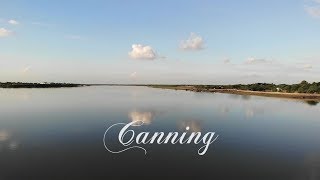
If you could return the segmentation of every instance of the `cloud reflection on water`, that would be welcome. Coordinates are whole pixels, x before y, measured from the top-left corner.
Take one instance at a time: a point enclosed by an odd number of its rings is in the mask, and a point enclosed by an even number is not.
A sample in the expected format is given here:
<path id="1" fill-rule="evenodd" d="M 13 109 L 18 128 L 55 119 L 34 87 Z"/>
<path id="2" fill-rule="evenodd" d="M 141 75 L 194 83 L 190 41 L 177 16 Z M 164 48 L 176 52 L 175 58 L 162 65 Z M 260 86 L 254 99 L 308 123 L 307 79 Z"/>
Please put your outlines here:
<path id="1" fill-rule="evenodd" d="M 189 127 L 189 131 L 192 132 L 201 132 L 202 128 L 201 127 L 201 123 L 199 121 L 193 120 L 184 120 L 186 121 L 182 121 L 179 125 L 179 129 L 183 131 L 185 131 L 186 127 Z"/>
<path id="2" fill-rule="evenodd" d="M 0 142 L 2 142 L 8 140 L 10 136 L 9 132 L 6 130 L 0 130 Z"/>
<path id="3" fill-rule="evenodd" d="M 245 110 L 245 114 L 246 118 L 251 118 L 259 114 L 263 114 L 264 112 L 264 111 L 263 107 L 246 107 Z"/>
<path id="4" fill-rule="evenodd" d="M 19 145 L 18 142 L 14 141 L 13 141 L 8 144 L 8 148 L 13 151 L 17 149 Z"/>
<path id="5" fill-rule="evenodd" d="M 147 112 L 131 111 L 128 115 L 130 119 L 132 122 L 137 121 L 142 121 L 147 125 L 151 124 L 152 121 L 154 116 L 154 113 L 152 112 L 147 111 Z"/>
<path id="6" fill-rule="evenodd" d="M 13 151 L 17 149 L 19 145 L 19 143 L 15 140 L 13 138 L 12 133 L 11 133 L 7 130 L 3 129 L 1 130 L 0 131 L 0 150 L 8 149 Z"/>

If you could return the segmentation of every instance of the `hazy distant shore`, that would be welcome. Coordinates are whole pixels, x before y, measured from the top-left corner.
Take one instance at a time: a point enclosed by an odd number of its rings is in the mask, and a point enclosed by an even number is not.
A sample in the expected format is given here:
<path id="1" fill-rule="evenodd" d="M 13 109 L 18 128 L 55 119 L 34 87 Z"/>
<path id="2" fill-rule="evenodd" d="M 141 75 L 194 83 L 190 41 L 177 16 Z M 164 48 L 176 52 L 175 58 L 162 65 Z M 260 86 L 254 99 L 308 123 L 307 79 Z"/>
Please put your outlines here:
<path id="1" fill-rule="evenodd" d="M 308 93 L 293 93 L 277 92 L 257 91 L 244 90 L 232 89 L 211 89 L 198 87 L 190 85 L 190 86 L 185 85 L 187 86 L 182 85 L 180 86 L 161 85 L 158 85 L 154 86 L 149 86 L 149 87 L 166 89 L 181 90 L 199 92 L 223 93 L 231 94 L 246 95 L 262 96 L 267 97 L 289 98 L 294 99 L 299 99 L 309 101 L 307 100 L 316 101 L 320 101 L 320 94 Z"/>
<path id="2" fill-rule="evenodd" d="M 4 83 L 0 83 L 0 88 L 57 88 L 72 87 L 76 87 L 89 86 L 85 84 L 81 84 L 65 83 L 32 83 L 14 82 L 6 82 Z"/>

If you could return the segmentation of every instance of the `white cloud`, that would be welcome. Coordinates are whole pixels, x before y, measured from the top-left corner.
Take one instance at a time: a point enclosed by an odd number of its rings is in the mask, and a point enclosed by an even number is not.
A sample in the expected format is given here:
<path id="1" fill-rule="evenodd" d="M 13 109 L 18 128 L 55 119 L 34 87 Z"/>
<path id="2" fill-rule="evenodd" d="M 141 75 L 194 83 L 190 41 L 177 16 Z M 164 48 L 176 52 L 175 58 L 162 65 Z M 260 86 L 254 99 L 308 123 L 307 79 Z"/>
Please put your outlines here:
<path id="1" fill-rule="evenodd" d="M 314 67 L 310 64 L 305 64 L 303 67 L 304 70 L 310 70 Z"/>
<path id="2" fill-rule="evenodd" d="M 270 62 L 265 59 L 258 59 L 253 57 L 249 57 L 245 62 L 247 64 L 258 64 L 267 63 Z"/>
<path id="3" fill-rule="evenodd" d="M 204 49 L 204 41 L 202 37 L 194 33 L 191 33 L 188 39 L 187 40 L 183 40 L 180 44 L 180 48 L 183 50 L 200 50 Z"/>
<path id="4" fill-rule="evenodd" d="M 30 71 L 31 67 L 32 66 L 27 66 L 22 69 L 22 73 L 26 73 Z"/>
<path id="5" fill-rule="evenodd" d="M 139 44 L 133 44 L 132 46 L 132 50 L 128 53 L 130 58 L 135 59 L 142 59 L 153 60 L 157 58 L 157 55 L 155 50 L 150 46 L 146 46 Z"/>
<path id="6" fill-rule="evenodd" d="M 310 16 L 317 18 L 320 18 L 320 6 L 307 6 L 306 5 L 305 10 Z"/>
<path id="7" fill-rule="evenodd" d="M 306 5 L 305 8 L 304 8 L 307 13 L 311 16 L 315 18 L 320 18 L 320 0 L 312 0 L 313 3 L 308 3 L 311 5 Z"/>
<path id="8" fill-rule="evenodd" d="M 4 28 L 0 28 L 0 39 L 2 37 L 6 37 L 11 35 L 12 33 L 13 32 Z"/>
<path id="9" fill-rule="evenodd" d="M 14 25 L 18 25 L 20 23 L 17 21 L 12 19 L 8 21 L 9 24 Z"/>
<path id="10" fill-rule="evenodd" d="M 136 78 L 137 76 L 137 72 L 134 72 L 130 74 L 130 78 Z"/>

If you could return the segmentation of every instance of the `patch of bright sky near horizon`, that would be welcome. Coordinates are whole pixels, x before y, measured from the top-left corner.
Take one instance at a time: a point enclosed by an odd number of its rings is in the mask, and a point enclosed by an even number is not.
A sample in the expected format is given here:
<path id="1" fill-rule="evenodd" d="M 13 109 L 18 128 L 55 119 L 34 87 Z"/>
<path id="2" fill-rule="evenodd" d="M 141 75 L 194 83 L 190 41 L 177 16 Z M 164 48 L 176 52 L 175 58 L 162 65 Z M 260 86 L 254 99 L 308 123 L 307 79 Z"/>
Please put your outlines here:
<path id="1" fill-rule="evenodd" d="M 173 1 L 101 1 L 87 1 L 11 0 L 0 2 L 0 81 L 62 82 L 99 83 L 190 83 L 213 84 L 268 82 L 281 83 L 295 83 L 304 79 L 310 81 L 319 81 L 320 65 L 320 0 L 274 0 L 264 1 L 260 0 L 228 1 L 208 0 L 198 1 L 194 0 L 188 1 L 177 0 Z"/>

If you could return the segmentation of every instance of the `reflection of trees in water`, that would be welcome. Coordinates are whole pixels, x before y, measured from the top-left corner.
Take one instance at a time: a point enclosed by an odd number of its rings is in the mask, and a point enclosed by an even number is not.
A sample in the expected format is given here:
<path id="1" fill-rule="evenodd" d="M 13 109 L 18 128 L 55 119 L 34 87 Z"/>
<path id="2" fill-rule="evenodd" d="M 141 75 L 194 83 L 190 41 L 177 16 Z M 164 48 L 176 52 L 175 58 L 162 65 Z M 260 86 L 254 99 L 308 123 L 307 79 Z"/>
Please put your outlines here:
<path id="1" fill-rule="evenodd" d="M 251 97 L 251 95 L 246 95 L 232 94 L 228 94 L 229 97 L 233 99 L 236 99 L 240 98 L 244 100 L 249 100 Z"/>
<path id="2" fill-rule="evenodd" d="M 320 101 L 308 100 L 310 101 L 306 101 L 304 102 L 311 106 L 316 106 L 319 102 Z"/>
<path id="3" fill-rule="evenodd" d="M 235 99 L 239 98 L 240 96 L 241 95 L 233 94 L 228 94 L 229 97 Z"/>
<path id="4" fill-rule="evenodd" d="M 245 100 L 248 100 L 252 97 L 249 95 L 241 95 L 241 98 Z"/>

